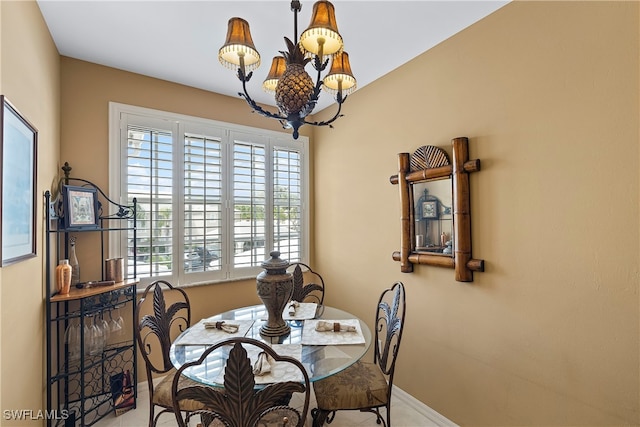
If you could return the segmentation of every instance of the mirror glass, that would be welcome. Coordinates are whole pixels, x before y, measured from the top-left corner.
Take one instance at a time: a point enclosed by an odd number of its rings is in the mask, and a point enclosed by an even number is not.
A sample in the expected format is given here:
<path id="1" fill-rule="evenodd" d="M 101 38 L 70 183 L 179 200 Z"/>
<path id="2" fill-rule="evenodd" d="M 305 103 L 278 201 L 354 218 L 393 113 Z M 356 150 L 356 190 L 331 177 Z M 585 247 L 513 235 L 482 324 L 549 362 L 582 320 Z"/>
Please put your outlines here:
<path id="1" fill-rule="evenodd" d="M 453 256 L 453 233 L 452 190 L 452 178 L 448 177 L 443 179 L 420 182 L 416 182 L 412 186 L 414 205 L 414 237 L 413 246 L 415 251 Z"/>

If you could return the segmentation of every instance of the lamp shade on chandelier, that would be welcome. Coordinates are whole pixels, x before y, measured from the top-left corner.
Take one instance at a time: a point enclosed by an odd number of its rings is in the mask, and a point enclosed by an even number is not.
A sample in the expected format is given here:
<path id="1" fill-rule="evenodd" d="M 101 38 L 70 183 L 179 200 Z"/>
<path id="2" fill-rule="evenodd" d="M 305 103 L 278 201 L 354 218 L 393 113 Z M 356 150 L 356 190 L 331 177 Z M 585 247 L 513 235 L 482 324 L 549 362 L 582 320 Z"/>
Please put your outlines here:
<path id="1" fill-rule="evenodd" d="M 291 4 L 291 9 L 294 14 L 294 42 L 284 36 L 286 50 L 273 58 L 269 72 L 262 85 L 263 90 L 274 94 L 278 112 L 273 112 L 263 109 L 248 95 L 247 84 L 261 62 L 260 55 L 255 47 L 251 36 L 248 22 L 242 18 L 234 17 L 229 20 L 226 40 L 218 55 L 220 62 L 226 67 L 237 71 L 237 75 L 242 83 L 243 91 L 238 94 L 244 98 L 254 111 L 266 117 L 279 120 L 283 127 L 293 129 L 293 139 L 298 138 L 301 125 L 326 126 L 332 127 L 332 123 L 341 116 L 341 108 L 348 95 L 356 89 L 356 80 L 351 70 L 348 54 L 343 50 L 343 41 L 338 29 L 333 4 L 328 1 L 319 1 L 314 4 L 310 25 L 298 38 L 297 15 L 301 8 L 300 1 L 294 0 Z M 319 122 L 306 120 L 307 116 L 313 112 L 322 89 L 334 96 L 338 106 L 337 112 L 331 119 Z M 311 63 L 317 74 L 315 82 L 305 70 L 307 63 Z M 331 60 L 329 71 L 323 79 L 322 74 L 326 69 Z"/>

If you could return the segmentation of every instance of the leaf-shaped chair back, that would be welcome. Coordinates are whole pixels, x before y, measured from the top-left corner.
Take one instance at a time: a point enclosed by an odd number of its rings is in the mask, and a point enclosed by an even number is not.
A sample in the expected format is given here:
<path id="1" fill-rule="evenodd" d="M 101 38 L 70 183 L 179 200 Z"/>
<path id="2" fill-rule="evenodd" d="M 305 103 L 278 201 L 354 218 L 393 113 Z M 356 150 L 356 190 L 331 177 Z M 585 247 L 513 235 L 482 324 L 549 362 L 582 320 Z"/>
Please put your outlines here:
<path id="1" fill-rule="evenodd" d="M 406 306 L 404 285 L 400 282 L 396 282 L 392 287 L 383 291 L 378 302 L 376 318 L 375 342 L 374 360 L 380 367 L 382 371 L 388 378 L 389 384 L 392 382 L 396 359 L 400 346 L 405 318 L 405 312 Z"/>
<path id="2" fill-rule="evenodd" d="M 191 310 L 189 300 L 185 291 L 179 288 L 174 288 L 168 281 L 160 280 L 154 282 L 147 287 L 139 299 L 136 309 L 136 336 L 140 350 L 145 360 L 148 372 L 164 373 L 173 368 L 169 355 L 171 343 L 179 334 L 190 326 L 191 320 Z"/>
<path id="3" fill-rule="evenodd" d="M 234 337 L 217 343 L 205 350 L 199 359 L 185 364 L 179 368 L 173 380 L 172 391 L 173 405 L 178 423 L 181 427 L 186 425 L 179 408 L 205 407 L 202 409 L 191 411 L 189 417 L 199 415 L 206 419 L 215 419 L 218 423 L 212 425 L 224 425 L 232 427 L 253 427 L 262 425 L 265 418 L 274 416 L 282 418 L 286 416 L 291 423 L 287 427 L 304 426 L 309 408 L 310 392 L 309 376 L 301 362 L 291 357 L 278 355 L 268 344 L 252 338 Z M 245 347 L 249 346 L 255 346 L 264 351 L 275 361 L 290 363 L 293 368 L 301 371 L 304 382 L 287 381 L 269 384 L 261 388 L 256 388 L 252 366 Z M 206 385 L 179 387 L 179 378 L 185 369 L 207 363 L 207 358 L 220 347 L 233 345 L 226 361 L 224 377 L 224 389 Z M 289 406 L 286 403 L 293 393 L 304 393 L 304 404 L 301 411 Z M 210 357 L 218 357 L 217 353 Z"/>
<path id="4" fill-rule="evenodd" d="M 294 287 L 291 299 L 294 301 L 303 302 L 314 302 L 320 305 L 323 304 L 325 288 L 324 280 L 320 274 L 312 270 L 307 264 L 301 263 L 292 263 L 289 269 L 293 276 Z"/>

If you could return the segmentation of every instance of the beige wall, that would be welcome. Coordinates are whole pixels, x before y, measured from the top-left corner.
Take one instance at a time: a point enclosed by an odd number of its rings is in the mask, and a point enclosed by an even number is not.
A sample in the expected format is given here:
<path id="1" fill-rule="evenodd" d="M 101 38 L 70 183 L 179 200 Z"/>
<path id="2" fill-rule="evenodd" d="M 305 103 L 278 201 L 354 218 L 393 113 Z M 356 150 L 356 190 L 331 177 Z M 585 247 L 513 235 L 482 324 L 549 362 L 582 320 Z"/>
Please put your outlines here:
<path id="1" fill-rule="evenodd" d="M 42 193 L 48 188 L 55 170 L 59 149 L 59 99 L 59 56 L 35 2 L 11 2 L 1 1 L 0 6 L 0 90 L 13 104 L 38 130 L 37 219 L 42 218 Z M 0 346 L 1 350 L 0 375 L 0 409 L 5 410 L 31 409 L 37 411 L 44 407 L 44 319 L 43 256 L 43 222 L 37 220 L 37 257 L 0 269 Z M 36 425 L 38 421 L 6 421 L 1 413 L 1 425 Z"/>
<path id="2" fill-rule="evenodd" d="M 639 122 L 639 11 L 638 2 L 516 2 L 501 9 L 381 79 L 353 94 L 344 109 L 345 117 L 333 128 L 316 131 L 315 179 L 316 264 L 329 286 L 327 301 L 363 316 L 371 316 L 377 293 L 397 280 L 405 282 L 408 297 L 407 324 L 397 372 L 397 385 L 460 425 L 512 426 L 517 425 L 640 425 L 639 404 Z M 470 157 L 482 159 L 482 170 L 471 176 L 473 255 L 486 260 L 486 273 L 476 273 L 473 284 L 455 283 L 453 270 L 417 265 L 413 274 L 402 274 L 390 255 L 400 244 L 400 210 L 398 188 L 387 181 L 397 170 L 397 152 L 412 152 L 421 145 L 437 145 L 450 151 L 450 139 L 460 136 L 470 137 Z"/>

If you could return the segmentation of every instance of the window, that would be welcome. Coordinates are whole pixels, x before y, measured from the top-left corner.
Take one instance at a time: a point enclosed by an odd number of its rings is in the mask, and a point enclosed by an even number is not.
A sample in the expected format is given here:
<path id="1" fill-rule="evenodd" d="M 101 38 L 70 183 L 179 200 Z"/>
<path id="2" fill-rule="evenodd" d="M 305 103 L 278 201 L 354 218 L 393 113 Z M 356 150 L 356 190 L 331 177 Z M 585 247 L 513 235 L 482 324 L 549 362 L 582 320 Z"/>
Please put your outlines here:
<path id="1" fill-rule="evenodd" d="M 137 274 L 143 284 L 155 279 L 163 279 L 181 285 L 254 277 L 262 270 L 260 266 L 272 250 L 280 250 L 282 258 L 291 261 L 304 261 L 308 250 L 308 215 L 306 211 L 308 192 L 306 172 L 308 139 L 301 137 L 294 142 L 288 134 L 251 128 L 120 104 L 110 103 L 110 198 L 128 203 L 137 200 L 137 238 L 135 254 L 132 232 L 113 239 L 109 244 L 119 256 L 126 255 L 131 277 L 134 257 L 137 261 Z"/>

